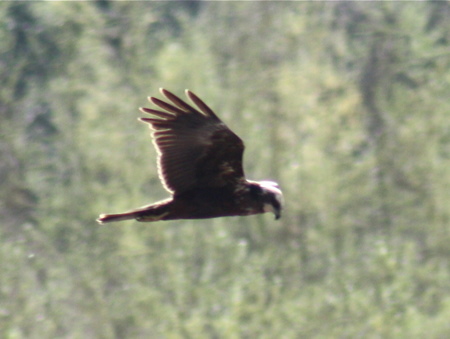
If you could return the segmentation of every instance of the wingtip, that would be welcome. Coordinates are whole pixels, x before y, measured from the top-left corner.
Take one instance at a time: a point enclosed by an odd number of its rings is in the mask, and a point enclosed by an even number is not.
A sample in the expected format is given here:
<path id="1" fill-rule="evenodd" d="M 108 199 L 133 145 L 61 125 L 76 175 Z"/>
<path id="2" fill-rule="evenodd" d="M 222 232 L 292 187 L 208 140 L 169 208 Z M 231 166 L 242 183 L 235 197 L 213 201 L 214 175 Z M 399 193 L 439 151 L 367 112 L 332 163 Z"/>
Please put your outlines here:
<path id="1" fill-rule="evenodd" d="M 137 118 L 137 120 L 143 123 L 150 124 L 152 124 L 152 122 L 149 118 L 145 118 L 139 117 L 141 118 Z"/>
<path id="2" fill-rule="evenodd" d="M 153 104 L 157 106 L 159 106 L 158 103 L 162 101 L 161 100 L 155 97 L 149 97 L 149 101 Z"/>
<path id="3" fill-rule="evenodd" d="M 191 91 L 189 89 L 185 89 L 185 95 L 192 101 L 194 100 L 191 98 L 195 97 L 195 94 Z"/>

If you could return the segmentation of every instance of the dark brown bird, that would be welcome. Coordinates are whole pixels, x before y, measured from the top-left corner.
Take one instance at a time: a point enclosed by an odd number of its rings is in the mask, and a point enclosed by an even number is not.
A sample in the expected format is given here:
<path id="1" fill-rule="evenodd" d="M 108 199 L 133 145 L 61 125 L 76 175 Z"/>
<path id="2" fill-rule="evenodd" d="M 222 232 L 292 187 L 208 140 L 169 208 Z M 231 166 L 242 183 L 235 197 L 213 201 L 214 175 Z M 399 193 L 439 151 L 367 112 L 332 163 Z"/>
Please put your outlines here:
<path id="1" fill-rule="evenodd" d="M 163 185 L 173 196 L 165 200 L 123 213 L 115 214 L 101 214 L 97 220 L 100 224 L 130 219 L 146 222 L 180 219 L 198 219 L 231 216 L 243 216 L 270 212 L 274 212 L 276 220 L 280 218 L 282 206 L 282 193 L 277 184 L 270 181 L 254 182 L 245 179 L 242 163 L 244 147 L 242 140 L 227 127 L 206 104 L 193 93 L 186 89 L 186 95 L 197 107 L 193 107 L 165 89 L 160 89 L 161 93 L 167 98 L 168 102 L 152 97 L 148 100 L 161 109 L 139 108 L 142 112 L 152 114 L 151 118 L 139 118 L 144 122 L 150 124 L 154 144 L 158 153 L 158 172 Z"/>

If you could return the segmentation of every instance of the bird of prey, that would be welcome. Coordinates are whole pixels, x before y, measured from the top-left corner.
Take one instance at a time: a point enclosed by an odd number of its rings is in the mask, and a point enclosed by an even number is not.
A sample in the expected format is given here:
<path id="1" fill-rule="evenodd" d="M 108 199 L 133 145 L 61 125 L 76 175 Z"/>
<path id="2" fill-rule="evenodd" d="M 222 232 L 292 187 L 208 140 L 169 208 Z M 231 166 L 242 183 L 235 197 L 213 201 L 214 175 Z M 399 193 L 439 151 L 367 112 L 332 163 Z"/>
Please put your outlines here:
<path id="1" fill-rule="evenodd" d="M 269 212 L 273 212 L 276 219 L 280 219 L 283 197 L 281 191 L 276 183 L 269 181 L 256 182 L 245 179 L 242 163 L 244 145 L 241 139 L 227 127 L 211 109 L 191 91 L 186 90 L 186 95 L 196 107 L 192 106 L 167 90 L 159 89 L 167 100 L 163 101 L 154 97 L 148 99 L 159 109 L 140 108 L 141 112 L 151 114 L 150 118 L 142 118 L 138 120 L 151 125 L 153 142 L 158 154 L 157 162 L 159 177 L 166 190 L 171 194 L 170 198 L 123 213 L 113 214 L 101 214 L 97 220 L 100 224 L 131 219 L 143 222 L 150 222 L 162 220 L 189 219 L 200 219 L 231 216 L 245 216 Z"/>

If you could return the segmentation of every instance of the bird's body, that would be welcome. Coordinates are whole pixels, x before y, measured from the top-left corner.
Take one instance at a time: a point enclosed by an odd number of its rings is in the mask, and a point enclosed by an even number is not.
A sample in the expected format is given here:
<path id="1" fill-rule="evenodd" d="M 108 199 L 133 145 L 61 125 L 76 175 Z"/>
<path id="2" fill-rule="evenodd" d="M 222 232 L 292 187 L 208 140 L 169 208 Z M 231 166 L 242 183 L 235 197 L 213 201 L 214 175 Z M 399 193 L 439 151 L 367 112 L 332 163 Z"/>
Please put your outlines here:
<path id="1" fill-rule="evenodd" d="M 282 195 L 276 183 L 267 181 L 259 183 L 245 179 L 242 164 L 242 158 L 244 147 L 242 140 L 227 127 L 213 112 L 207 105 L 191 92 L 186 91 L 187 96 L 196 104 L 200 111 L 189 105 L 168 91 L 160 90 L 173 104 L 169 104 L 156 98 L 150 98 L 150 101 L 165 111 L 144 108 L 140 110 L 153 115 L 157 118 L 140 118 L 144 122 L 149 123 L 154 131 L 152 135 L 158 154 L 158 168 L 160 178 L 165 188 L 172 194 L 171 198 L 124 213 L 114 214 L 102 214 L 97 221 L 103 223 L 132 219 L 144 222 L 181 219 L 200 219 L 230 216 L 244 216 L 274 211 L 277 219 L 281 214 Z"/>

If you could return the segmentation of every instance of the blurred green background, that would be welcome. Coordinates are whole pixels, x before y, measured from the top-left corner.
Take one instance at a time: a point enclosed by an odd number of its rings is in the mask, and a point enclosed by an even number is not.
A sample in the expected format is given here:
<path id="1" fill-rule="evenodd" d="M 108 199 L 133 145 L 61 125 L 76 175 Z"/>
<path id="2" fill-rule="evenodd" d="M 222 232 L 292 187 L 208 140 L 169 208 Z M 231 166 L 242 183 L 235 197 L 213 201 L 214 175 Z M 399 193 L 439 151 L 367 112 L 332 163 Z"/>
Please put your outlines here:
<path id="1" fill-rule="evenodd" d="M 89 2 L 0 2 L 0 338 L 450 338 L 450 317 L 450 3 L 433 1 L 416 3 L 388 2 L 123 2 L 97 1 Z M 147 128 L 136 120 L 149 95 L 157 95 L 160 86 L 182 95 L 186 87 L 201 96 L 246 143 L 245 168 L 248 178 L 278 180 L 285 194 L 286 208 L 280 223 L 270 215 L 142 224 L 133 221 L 100 226 L 94 221 L 99 213 L 119 212 L 156 201 L 167 196 L 157 177 L 156 156 Z"/>

